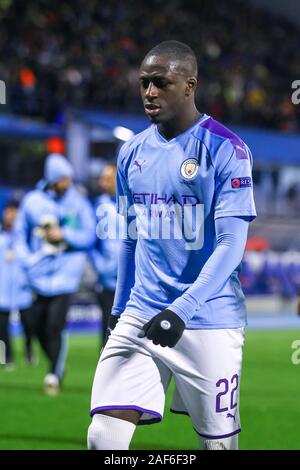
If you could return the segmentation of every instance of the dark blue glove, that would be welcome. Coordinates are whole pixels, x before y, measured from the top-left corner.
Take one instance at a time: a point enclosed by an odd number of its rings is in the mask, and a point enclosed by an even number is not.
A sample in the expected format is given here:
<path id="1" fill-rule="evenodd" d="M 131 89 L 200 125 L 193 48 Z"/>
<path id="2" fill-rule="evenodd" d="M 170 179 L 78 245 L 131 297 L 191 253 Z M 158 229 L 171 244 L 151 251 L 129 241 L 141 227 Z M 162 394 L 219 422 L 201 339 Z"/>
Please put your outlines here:
<path id="1" fill-rule="evenodd" d="M 120 318 L 111 314 L 108 321 L 108 325 L 106 331 L 105 339 L 103 344 L 103 348 L 105 346 L 110 335 L 112 331 L 115 327 L 119 319 Z"/>
<path id="2" fill-rule="evenodd" d="M 139 338 L 147 337 L 148 339 L 152 340 L 155 345 L 160 345 L 163 347 L 167 346 L 171 348 L 175 346 L 181 337 L 185 328 L 185 324 L 181 318 L 170 310 L 166 309 L 161 312 L 155 316 L 148 322 L 144 326 L 141 331 L 138 335 Z"/>

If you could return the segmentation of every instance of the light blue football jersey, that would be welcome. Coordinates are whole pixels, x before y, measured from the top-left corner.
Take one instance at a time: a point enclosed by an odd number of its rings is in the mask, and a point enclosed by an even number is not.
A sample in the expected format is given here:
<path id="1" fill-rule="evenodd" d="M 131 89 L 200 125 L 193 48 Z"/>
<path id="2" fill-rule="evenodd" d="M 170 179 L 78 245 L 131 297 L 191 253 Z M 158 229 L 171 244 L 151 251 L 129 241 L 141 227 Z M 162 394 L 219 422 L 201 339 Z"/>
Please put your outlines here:
<path id="1" fill-rule="evenodd" d="M 191 128 L 169 141 L 163 138 L 154 124 L 124 144 L 119 153 L 117 179 L 117 199 L 122 202 L 119 206 L 119 212 L 125 215 L 124 196 L 141 222 L 137 223 L 137 242 L 135 256 L 135 282 L 125 309 L 148 320 L 169 306 L 189 288 L 197 278 L 203 266 L 216 247 L 215 219 L 228 216 L 247 217 L 251 222 L 256 216 L 251 172 L 252 164 L 252 156 L 246 144 L 236 135 L 209 116 L 204 114 Z M 196 309 L 186 327 L 196 329 L 235 328 L 244 326 L 246 322 L 245 300 L 238 277 L 239 266 L 232 274 L 201 307 Z M 145 222 L 163 220 L 170 224 L 169 236 L 160 225 L 153 230 L 145 226 Z M 200 208 L 200 219 L 194 218 L 196 208 Z M 186 232 L 184 227 L 194 225 L 194 229 Z M 182 238 L 175 228 L 181 226 Z M 191 238 L 191 231 L 195 230 L 196 238 Z"/>

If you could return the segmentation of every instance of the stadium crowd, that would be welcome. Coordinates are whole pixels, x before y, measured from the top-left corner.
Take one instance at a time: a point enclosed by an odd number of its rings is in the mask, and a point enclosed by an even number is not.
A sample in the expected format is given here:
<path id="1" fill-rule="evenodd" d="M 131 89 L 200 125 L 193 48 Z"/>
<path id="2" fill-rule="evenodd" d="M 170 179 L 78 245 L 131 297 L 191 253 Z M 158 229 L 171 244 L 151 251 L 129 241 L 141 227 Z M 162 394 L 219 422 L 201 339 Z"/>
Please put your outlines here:
<path id="1" fill-rule="evenodd" d="M 277 252 L 269 249 L 262 251 L 250 250 L 246 252 L 244 256 L 241 276 L 240 276 L 244 291 L 246 295 L 272 295 L 277 294 L 283 299 L 290 300 L 296 298 L 300 287 L 300 253 L 296 251 Z"/>
<path id="2" fill-rule="evenodd" d="M 217 119 L 230 123 L 239 123 L 278 129 L 282 131 L 296 131 L 300 129 L 300 110 L 291 103 L 291 84 L 300 74 L 299 56 L 300 34 L 295 27 L 284 20 L 249 6 L 239 0 L 229 0 L 222 2 L 215 0 L 168 0 L 138 1 L 119 2 L 115 0 L 104 3 L 93 0 L 82 1 L 7 0 L 0 2 L 0 78 L 6 81 L 8 92 L 8 107 L 12 112 L 45 118 L 49 121 L 62 122 L 67 106 L 95 106 L 108 109 L 135 111 L 141 110 L 138 82 L 138 70 L 140 59 L 155 43 L 171 38 L 188 42 L 198 56 L 200 85 L 198 99 L 200 106 Z"/>

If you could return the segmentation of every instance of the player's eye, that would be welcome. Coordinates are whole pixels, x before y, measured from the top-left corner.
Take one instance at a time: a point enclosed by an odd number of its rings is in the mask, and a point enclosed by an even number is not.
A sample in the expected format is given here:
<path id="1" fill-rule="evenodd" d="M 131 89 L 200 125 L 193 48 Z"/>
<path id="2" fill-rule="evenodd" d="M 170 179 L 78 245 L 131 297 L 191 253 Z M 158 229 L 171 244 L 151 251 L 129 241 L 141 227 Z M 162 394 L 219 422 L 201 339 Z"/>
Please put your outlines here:
<path id="1" fill-rule="evenodd" d="M 145 89 L 147 89 L 149 85 L 150 81 L 147 79 L 142 79 L 144 78 L 140 79 L 141 86 Z"/>
<path id="2" fill-rule="evenodd" d="M 142 88 L 146 90 L 147 89 L 148 89 L 150 83 L 154 83 L 152 84 L 157 88 L 161 89 L 166 87 L 168 83 L 165 79 L 159 78 L 155 78 L 150 81 L 150 80 L 145 78 L 141 78 L 140 81 Z"/>
<path id="3" fill-rule="evenodd" d="M 160 78 L 156 79 L 153 79 L 153 84 L 158 88 L 162 88 L 166 87 L 167 83 L 166 80 L 162 79 L 158 79 Z"/>

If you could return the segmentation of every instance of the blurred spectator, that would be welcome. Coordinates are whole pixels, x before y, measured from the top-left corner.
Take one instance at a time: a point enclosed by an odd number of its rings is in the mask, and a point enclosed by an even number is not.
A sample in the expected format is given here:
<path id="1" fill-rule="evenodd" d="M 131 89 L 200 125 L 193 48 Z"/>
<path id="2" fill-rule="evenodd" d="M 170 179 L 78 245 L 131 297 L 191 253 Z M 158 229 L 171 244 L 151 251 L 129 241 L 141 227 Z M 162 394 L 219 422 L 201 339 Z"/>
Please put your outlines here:
<path id="1" fill-rule="evenodd" d="M 245 293 L 250 294 L 262 295 L 271 294 L 279 294 L 283 300 L 288 300 L 295 299 L 300 289 L 300 253 L 295 251 L 277 252 L 267 249 L 267 246 L 258 248 L 258 244 L 254 243 L 247 246 L 248 250 L 245 253 L 243 261 L 243 267 L 241 275 L 241 280 Z"/>
<path id="2" fill-rule="evenodd" d="M 140 58 L 158 42 L 172 38 L 188 43 L 196 52 L 198 58 L 200 83 L 198 96 L 199 106 L 214 117 L 228 122 L 249 124 L 279 129 L 286 132 L 300 130 L 300 107 L 292 105 L 290 95 L 292 81 L 299 76 L 299 48 L 300 34 L 296 27 L 285 20 L 237 0 L 208 0 L 196 1 L 170 0 L 149 2 L 142 0 L 138 3 L 113 0 L 105 4 L 92 0 L 85 0 L 83 9 L 81 0 L 65 1 L 12 0 L 5 3 L 0 12 L 0 58 L 5 67 L 0 65 L 0 77 L 8 82 L 10 94 L 10 108 L 15 112 L 43 117 L 54 122 L 67 105 L 84 106 L 140 111 L 138 70 Z"/>
<path id="3" fill-rule="evenodd" d="M 300 208 L 300 185 L 299 183 L 295 183 L 290 186 L 287 191 L 286 195 L 289 208 L 291 213 L 299 214 Z"/>
<path id="4" fill-rule="evenodd" d="M 95 221 L 93 211 L 86 197 L 80 194 L 72 183 L 73 170 L 70 164 L 62 155 L 52 154 L 47 157 L 45 165 L 45 180 L 41 182 L 36 189 L 28 193 L 23 199 L 17 223 L 18 236 L 27 251 L 27 265 L 30 282 L 37 296 L 33 306 L 33 327 L 41 346 L 49 361 L 49 371 L 44 380 L 45 393 L 53 395 L 58 394 L 64 371 L 64 363 L 61 359 L 62 343 L 62 333 L 65 327 L 68 309 L 70 304 L 71 295 L 78 290 L 86 256 L 85 252 L 93 245 L 95 237 Z"/>
<path id="5" fill-rule="evenodd" d="M 33 362 L 32 339 L 30 327 L 30 318 L 31 312 L 30 307 L 32 303 L 32 295 L 27 276 L 24 264 L 24 250 L 22 250 L 22 245 L 18 242 L 14 228 L 15 219 L 17 215 L 18 205 L 17 201 L 9 201 L 4 209 L 2 217 L 2 225 L 0 235 L 0 339 L 5 345 L 5 362 L 7 367 L 13 366 L 13 354 L 9 330 L 9 319 L 10 313 L 14 310 L 19 310 L 22 323 L 25 335 L 25 356 L 29 363 Z"/>
<path id="6" fill-rule="evenodd" d="M 123 223 L 122 217 L 117 214 L 116 207 L 116 164 L 110 163 L 104 167 L 99 180 L 99 186 L 103 193 L 98 199 L 96 205 L 96 212 L 99 222 L 97 228 L 97 235 L 98 237 L 95 248 L 90 251 L 90 259 L 98 275 L 98 282 L 96 288 L 98 300 L 102 313 L 102 345 L 105 338 L 108 322 L 113 303 L 117 276 L 117 263 L 118 259 L 120 231 Z M 104 233 L 104 228 L 109 230 Z"/>

